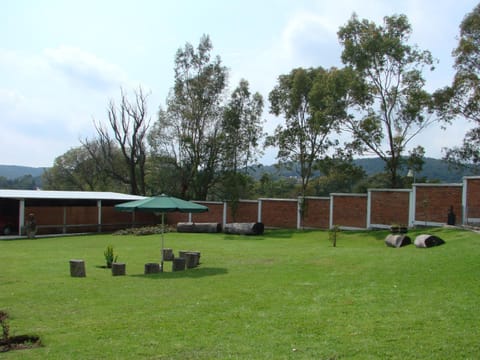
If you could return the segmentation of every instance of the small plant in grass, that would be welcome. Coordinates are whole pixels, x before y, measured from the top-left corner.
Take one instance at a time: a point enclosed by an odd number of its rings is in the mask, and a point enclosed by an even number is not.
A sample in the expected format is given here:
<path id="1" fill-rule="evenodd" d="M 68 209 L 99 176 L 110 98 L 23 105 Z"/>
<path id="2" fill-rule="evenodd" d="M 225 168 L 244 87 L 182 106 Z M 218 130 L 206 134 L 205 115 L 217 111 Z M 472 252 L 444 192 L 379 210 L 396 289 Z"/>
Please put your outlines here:
<path id="1" fill-rule="evenodd" d="M 337 240 L 339 236 L 340 231 L 340 227 L 337 225 L 333 225 L 333 227 L 329 229 L 329 239 L 332 243 L 333 247 L 336 247 Z"/>
<path id="2" fill-rule="evenodd" d="M 118 256 L 116 256 L 114 255 L 113 246 L 111 245 L 109 245 L 104 252 L 106 263 L 107 268 L 111 268 L 112 267 L 112 263 L 117 261 Z"/>

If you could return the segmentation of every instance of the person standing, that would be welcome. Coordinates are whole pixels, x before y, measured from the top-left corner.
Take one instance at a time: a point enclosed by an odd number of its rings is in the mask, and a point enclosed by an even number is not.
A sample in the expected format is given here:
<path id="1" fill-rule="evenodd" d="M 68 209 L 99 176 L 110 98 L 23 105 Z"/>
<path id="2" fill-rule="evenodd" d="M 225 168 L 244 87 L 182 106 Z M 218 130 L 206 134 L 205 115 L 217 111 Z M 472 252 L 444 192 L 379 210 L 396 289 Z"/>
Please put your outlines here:
<path id="1" fill-rule="evenodd" d="M 35 238 L 35 237 L 37 230 L 37 226 L 35 217 L 34 213 L 30 213 L 28 217 L 26 229 L 28 238 Z"/>

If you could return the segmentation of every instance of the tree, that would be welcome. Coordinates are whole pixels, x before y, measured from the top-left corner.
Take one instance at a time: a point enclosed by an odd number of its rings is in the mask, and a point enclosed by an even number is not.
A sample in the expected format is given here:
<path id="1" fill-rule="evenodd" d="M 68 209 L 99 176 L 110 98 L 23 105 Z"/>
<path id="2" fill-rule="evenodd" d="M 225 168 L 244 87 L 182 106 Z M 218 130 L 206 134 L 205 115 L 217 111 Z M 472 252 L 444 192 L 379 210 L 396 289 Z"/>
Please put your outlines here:
<path id="1" fill-rule="evenodd" d="M 221 198 L 229 201 L 230 206 L 233 218 L 235 218 L 238 201 L 242 198 L 248 198 L 252 185 L 252 180 L 248 174 L 248 170 L 251 165 L 256 162 L 260 153 L 259 146 L 260 139 L 264 136 L 261 124 L 261 117 L 263 110 L 263 98 L 259 93 L 251 94 L 249 87 L 248 81 L 242 79 L 237 87 L 233 92 L 223 112 L 222 127 L 222 151 L 223 163 L 222 161 L 223 174 L 221 184 Z"/>
<path id="2" fill-rule="evenodd" d="M 347 77 L 345 72 L 334 68 L 327 70 L 322 68 L 310 69 L 296 68 L 288 74 L 279 76 L 278 83 L 270 93 L 269 98 L 271 106 L 270 112 L 277 116 L 283 115 L 285 119 L 285 126 L 280 125 L 275 130 L 274 135 L 268 137 L 266 144 L 270 146 L 278 146 L 277 158 L 282 163 L 297 166 L 297 172 L 301 179 L 301 195 L 304 196 L 310 180 L 315 162 L 332 147 L 339 143 L 330 136 L 337 129 L 346 116 Z"/>
<path id="3" fill-rule="evenodd" d="M 94 160 L 98 168 L 108 173 L 115 181 L 119 181 L 129 186 L 129 193 L 145 195 L 146 191 L 145 180 L 145 168 L 147 148 L 146 136 L 149 125 L 149 121 L 147 113 L 147 96 L 140 87 L 134 94 L 134 101 L 130 102 L 122 89 L 120 105 L 117 106 L 114 100 L 110 101 L 107 111 L 108 115 L 108 127 L 104 124 L 94 122 L 98 137 L 93 141 L 85 139 L 82 144 Z M 120 161 L 117 153 L 121 154 Z"/>
<path id="4" fill-rule="evenodd" d="M 322 175 L 315 179 L 314 180 L 312 186 L 314 191 L 314 195 L 319 196 L 328 196 L 332 193 L 352 193 L 356 189 L 356 185 L 366 177 L 366 174 L 362 167 L 358 166 L 353 163 L 353 159 L 350 154 L 344 154 L 340 151 L 333 157 L 328 156 L 318 162 L 317 166 Z"/>
<path id="5" fill-rule="evenodd" d="M 70 149 L 62 155 L 56 158 L 52 167 L 44 171 L 43 178 L 43 188 L 47 190 L 67 190 L 90 191 L 126 191 L 125 187 L 119 183 L 115 183 L 111 177 L 97 165 L 97 163 L 93 158 L 85 147 L 81 146 Z M 97 158 L 101 156 L 101 154 L 97 154 Z"/>
<path id="6" fill-rule="evenodd" d="M 261 153 L 259 150 L 259 142 L 263 135 L 261 117 L 263 110 L 263 97 L 258 92 L 252 95 L 249 89 L 249 84 L 247 80 L 242 79 L 237 87 L 231 95 L 230 101 L 226 106 L 223 113 L 222 129 L 223 135 L 224 168 L 237 173 L 239 167 L 243 167 L 245 173 L 249 166 L 258 159 L 257 156 Z"/>
<path id="7" fill-rule="evenodd" d="M 405 15 L 385 17 L 383 25 L 379 26 L 367 20 L 361 20 L 354 14 L 346 25 L 340 28 L 338 35 L 343 48 L 342 61 L 354 71 L 352 79 L 351 106 L 355 113 L 345 123 L 346 130 L 350 132 L 353 139 L 350 146 L 361 154 L 372 153 L 383 159 L 390 177 L 390 187 L 397 187 L 398 173 L 403 165 L 402 155 L 411 141 L 421 132 L 438 119 L 431 116 L 432 96 L 424 90 L 425 80 L 422 73 L 426 66 L 432 70 L 434 61 L 429 51 L 421 51 L 415 46 L 408 45 L 411 27 Z"/>
<path id="8" fill-rule="evenodd" d="M 460 26 L 460 36 L 458 46 L 453 52 L 455 60 L 454 66 L 456 70 L 452 86 L 444 88 L 435 94 L 439 112 L 444 119 L 453 120 L 457 117 L 461 116 L 472 122 L 476 126 L 466 133 L 461 146 L 445 149 L 445 159 L 451 163 L 459 166 L 475 164 L 476 165 L 480 164 L 480 3 L 470 13 L 465 16 Z"/>
<path id="9" fill-rule="evenodd" d="M 206 199 L 210 188 L 215 184 L 218 179 L 221 161 L 221 139 L 222 103 L 227 83 L 227 70 L 221 63 L 220 57 L 211 58 L 212 45 L 208 36 L 204 35 L 196 49 L 188 42 L 184 48 L 177 51 L 175 58 L 175 84 L 167 100 L 167 109 L 159 112 L 158 124 L 156 127 L 158 135 L 171 140 L 168 150 L 175 158 L 181 197 L 185 198 Z"/>

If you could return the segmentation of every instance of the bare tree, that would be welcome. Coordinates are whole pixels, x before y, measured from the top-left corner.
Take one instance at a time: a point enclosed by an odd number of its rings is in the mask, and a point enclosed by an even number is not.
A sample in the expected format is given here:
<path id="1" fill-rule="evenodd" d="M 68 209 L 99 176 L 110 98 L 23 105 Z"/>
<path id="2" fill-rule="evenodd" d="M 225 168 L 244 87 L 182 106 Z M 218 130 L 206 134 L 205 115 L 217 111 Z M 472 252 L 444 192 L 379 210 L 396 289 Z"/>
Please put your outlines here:
<path id="1" fill-rule="evenodd" d="M 88 151 L 99 168 L 109 173 L 111 177 L 128 185 L 132 194 L 145 194 L 145 169 L 147 145 L 146 136 L 150 123 L 147 117 L 147 96 L 140 87 L 134 93 L 134 102 L 129 101 L 125 92 L 121 88 L 121 100 L 118 106 L 112 99 L 107 107 L 108 125 L 94 121 L 97 137 L 94 141 L 85 140 L 81 143 Z"/>

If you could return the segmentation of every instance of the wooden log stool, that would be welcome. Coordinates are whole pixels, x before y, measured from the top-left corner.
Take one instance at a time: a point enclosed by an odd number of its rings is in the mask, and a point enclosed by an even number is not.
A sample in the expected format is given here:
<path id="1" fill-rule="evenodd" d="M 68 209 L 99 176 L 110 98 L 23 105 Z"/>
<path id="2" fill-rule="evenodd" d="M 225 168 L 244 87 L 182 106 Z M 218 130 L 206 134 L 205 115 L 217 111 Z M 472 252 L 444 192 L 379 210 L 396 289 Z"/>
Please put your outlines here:
<path id="1" fill-rule="evenodd" d="M 188 268 L 194 268 L 198 262 L 198 256 L 193 252 L 185 252 L 184 255 L 187 269 Z"/>
<path id="2" fill-rule="evenodd" d="M 71 260 L 70 261 L 70 273 L 71 277 L 86 277 L 85 267 L 85 263 L 84 260 L 77 259 L 73 259 Z"/>
<path id="3" fill-rule="evenodd" d="M 149 274 L 160 273 L 161 271 L 161 269 L 160 264 L 156 263 L 146 263 L 144 269 L 144 274 Z"/>
<path id="4" fill-rule="evenodd" d="M 200 252 L 192 251 L 188 252 L 193 255 L 193 267 L 197 267 L 200 263 Z"/>
<path id="5" fill-rule="evenodd" d="M 185 258 L 184 258 L 178 257 L 180 258 L 174 258 L 172 264 L 172 271 L 184 271 L 185 269 L 186 264 L 185 263 Z"/>
<path id="6" fill-rule="evenodd" d="M 199 265 L 200 261 L 200 252 L 190 251 L 179 251 L 179 255 L 180 257 L 185 259 L 187 269 L 188 268 L 193 268 Z"/>
<path id="7" fill-rule="evenodd" d="M 166 261 L 172 261 L 174 260 L 174 256 L 173 249 L 169 248 L 165 248 L 164 250 L 163 248 L 163 260 Z"/>
<path id="8" fill-rule="evenodd" d="M 115 276 L 122 276 L 126 274 L 126 264 L 124 263 L 112 263 L 112 275 Z"/>

